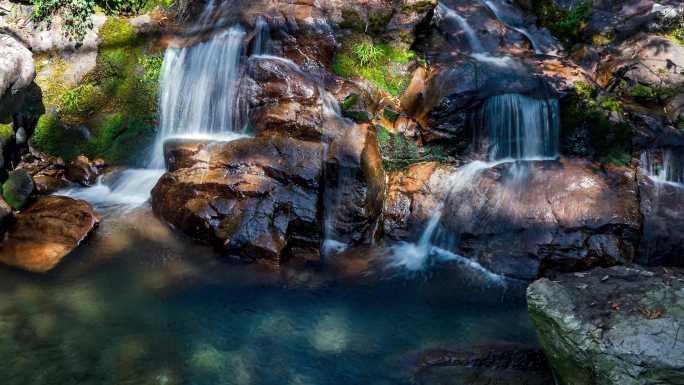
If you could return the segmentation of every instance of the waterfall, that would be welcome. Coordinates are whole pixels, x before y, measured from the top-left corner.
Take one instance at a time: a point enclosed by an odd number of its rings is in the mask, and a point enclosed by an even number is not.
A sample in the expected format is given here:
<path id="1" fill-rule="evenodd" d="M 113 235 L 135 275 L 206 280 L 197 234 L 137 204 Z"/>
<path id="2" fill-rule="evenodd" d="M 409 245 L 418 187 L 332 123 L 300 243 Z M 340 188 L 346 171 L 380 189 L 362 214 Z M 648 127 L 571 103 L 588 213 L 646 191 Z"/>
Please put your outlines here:
<path id="1" fill-rule="evenodd" d="M 684 154 L 673 149 L 669 149 L 645 151 L 641 153 L 640 160 L 640 167 L 647 176 L 655 182 L 660 183 L 664 183 L 684 187 Z"/>
<path id="2" fill-rule="evenodd" d="M 267 54 L 271 52 L 271 48 L 270 31 L 269 25 L 265 18 L 259 15 L 256 20 L 255 40 L 254 42 L 252 54 L 255 55 L 263 55 Z"/>
<path id="3" fill-rule="evenodd" d="M 559 153 L 559 137 L 560 121 L 559 104 L 557 99 L 537 99 L 517 94 L 505 94 L 489 98 L 485 103 L 481 111 L 481 120 L 489 140 L 490 148 L 490 159 L 494 161 L 507 158 L 519 160 L 529 160 L 555 158 Z"/>
<path id="4" fill-rule="evenodd" d="M 507 17 L 501 9 L 491 0 L 484 0 L 484 3 L 491 11 L 496 17 L 500 21 L 509 28 L 514 30 L 520 33 L 526 37 L 531 44 L 536 55 L 537 54 L 543 54 L 539 44 L 529 31 L 521 27 L 516 27 L 514 21 Z"/>
<path id="5" fill-rule="evenodd" d="M 164 169 L 163 145 L 166 140 L 176 137 L 201 138 L 216 140 L 229 140 L 234 138 L 239 125 L 236 101 L 239 77 L 239 66 L 243 50 L 243 42 L 246 32 L 239 26 L 235 26 L 227 30 L 216 34 L 208 41 L 182 48 L 167 48 L 160 76 L 160 127 L 157 136 L 150 168 Z"/>
<path id="6" fill-rule="evenodd" d="M 455 20 L 460 27 L 465 33 L 470 46 L 473 52 L 480 53 L 485 51 L 480 40 L 475 32 L 465 18 L 460 15 L 455 11 L 449 8 L 440 2 L 437 6 L 436 14 L 441 18 L 451 19 Z"/>
<path id="7" fill-rule="evenodd" d="M 416 243 L 402 242 L 391 248 L 390 266 L 412 272 L 416 272 L 424 270 L 432 260 L 440 262 L 455 262 L 479 273 L 490 282 L 499 285 L 505 285 L 505 280 L 503 276 L 491 272 L 475 261 L 469 259 L 449 251 L 444 247 L 440 247 L 439 243 L 435 243 L 435 236 L 439 229 L 444 212 L 445 205 L 454 194 L 461 192 L 473 186 L 477 179 L 485 170 L 510 161 L 509 159 L 492 162 L 474 161 L 458 169 L 446 179 L 440 189 L 446 193 L 441 202 L 434 210 L 428 222 L 419 239 Z"/>

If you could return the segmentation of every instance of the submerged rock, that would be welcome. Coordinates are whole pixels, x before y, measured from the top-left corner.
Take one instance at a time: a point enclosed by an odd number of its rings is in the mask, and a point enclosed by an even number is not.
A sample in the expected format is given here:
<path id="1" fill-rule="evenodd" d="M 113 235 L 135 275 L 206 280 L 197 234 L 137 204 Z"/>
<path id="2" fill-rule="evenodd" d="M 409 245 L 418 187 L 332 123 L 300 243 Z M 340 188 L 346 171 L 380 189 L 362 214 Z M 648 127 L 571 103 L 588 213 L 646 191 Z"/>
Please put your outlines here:
<path id="1" fill-rule="evenodd" d="M 0 262 L 31 272 L 42 273 L 50 271 L 86 237 L 99 223 L 99 218 L 87 202 L 64 197 L 49 196 L 40 198 L 27 209 L 16 216 L 16 221 L 9 229 L 0 247 Z"/>
<path id="2" fill-rule="evenodd" d="M 528 288 L 528 303 L 530 314 L 538 330 L 541 345 L 548 358 L 560 385 L 599 384 L 632 385 L 661 384 L 684 384 L 684 348 L 681 332 L 684 315 L 684 272 L 676 269 L 670 270 L 661 268 L 653 270 L 637 267 L 616 266 L 607 269 L 599 268 L 586 273 L 565 274 L 551 280 L 545 278 L 535 282 Z"/>
<path id="3" fill-rule="evenodd" d="M 422 353 L 419 357 L 417 363 L 417 371 L 414 375 L 415 383 L 421 385 L 459 385 L 463 384 L 474 385 L 548 385 L 554 383 L 546 358 L 542 352 L 537 349 L 522 346 L 510 345 L 483 345 L 456 350 L 432 350 Z"/>
<path id="4" fill-rule="evenodd" d="M 155 213 L 188 235 L 214 243 L 229 255 L 234 255 L 248 261 L 261 260 L 279 263 L 293 256 L 306 260 L 317 260 L 321 242 L 320 201 L 319 196 L 323 154 L 323 144 L 279 137 L 242 139 L 227 143 L 195 142 L 168 142 L 165 148 L 171 171 L 163 176 L 152 191 L 152 205 Z"/>

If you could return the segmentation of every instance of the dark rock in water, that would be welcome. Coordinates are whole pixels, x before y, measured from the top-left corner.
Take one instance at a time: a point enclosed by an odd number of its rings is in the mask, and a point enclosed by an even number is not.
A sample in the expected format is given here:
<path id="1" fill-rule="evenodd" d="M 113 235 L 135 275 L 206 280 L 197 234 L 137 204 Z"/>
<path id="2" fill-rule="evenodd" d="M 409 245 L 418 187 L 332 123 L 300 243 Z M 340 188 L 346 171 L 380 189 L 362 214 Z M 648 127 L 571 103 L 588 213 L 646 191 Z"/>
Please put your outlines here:
<path id="1" fill-rule="evenodd" d="M 214 243 L 228 254 L 238 256 L 245 260 L 266 260 L 277 264 L 293 256 L 305 260 L 317 260 L 321 243 L 320 178 L 322 170 L 323 148 L 321 144 L 280 137 L 243 139 L 227 143 L 195 142 L 169 142 L 166 146 L 171 171 L 163 176 L 152 191 L 152 205 L 155 213 L 188 235 Z"/>
<path id="2" fill-rule="evenodd" d="M 79 245 L 82 240 L 98 225 L 99 219 L 92 208 L 87 202 L 64 197 L 50 196 L 40 198 L 27 209 L 16 216 L 16 221 L 9 229 L 0 247 L 0 262 L 31 272 L 42 273 L 50 271 L 68 254 Z"/>
<path id="3" fill-rule="evenodd" d="M 658 183 L 643 175 L 638 175 L 641 212 L 643 216 L 643 233 L 639 248 L 639 263 L 662 266 L 677 266 L 684 267 L 684 187 L 665 183 Z"/>
<path id="4" fill-rule="evenodd" d="M 443 216 L 433 241 L 437 245 L 478 261 L 491 271 L 511 277 L 530 280 L 547 270 L 582 270 L 597 265 L 607 265 L 632 261 L 636 254 L 641 224 L 636 183 L 633 171 L 617 168 L 605 169 L 583 160 L 562 159 L 558 162 L 550 161 L 505 163 L 468 175 L 450 166 L 440 166 L 433 164 L 417 164 L 405 170 L 390 175 L 384 217 L 386 230 L 389 236 L 398 239 L 416 239 L 441 202 L 444 202 Z"/>
<path id="5" fill-rule="evenodd" d="M 5 201 L 15 210 L 20 210 L 25 206 L 29 199 L 35 188 L 31 175 L 24 170 L 15 170 L 10 173 L 7 181 L 3 184 L 2 193 Z"/>
<path id="6" fill-rule="evenodd" d="M 530 315 L 538 330 L 540 342 L 560 385 L 594 384 L 634 385 L 641 384 L 684 384 L 684 344 L 682 340 L 682 321 L 684 317 L 684 270 L 657 268 L 652 270 L 639 267 L 616 266 L 609 268 L 598 268 L 586 273 L 563 274 L 551 280 L 544 278 L 533 283 L 528 289 L 528 303 Z"/>
<path id="7" fill-rule="evenodd" d="M 66 175 L 69 180 L 75 183 L 78 183 L 84 186 L 91 186 L 95 184 L 100 173 L 98 165 L 102 164 L 101 160 L 93 162 L 84 155 L 80 155 L 69 163 L 66 168 Z"/>
<path id="8" fill-rule="evenodd" d="M 540 350 L 516 345 L 485 345 L 457 350 L 433 350 L 422 353 L 419 357 L 417 363 L 418 368 L 414 376 L 415 383 L 422 385 L 547 385 L 554 383 L 546 357 Z"/>

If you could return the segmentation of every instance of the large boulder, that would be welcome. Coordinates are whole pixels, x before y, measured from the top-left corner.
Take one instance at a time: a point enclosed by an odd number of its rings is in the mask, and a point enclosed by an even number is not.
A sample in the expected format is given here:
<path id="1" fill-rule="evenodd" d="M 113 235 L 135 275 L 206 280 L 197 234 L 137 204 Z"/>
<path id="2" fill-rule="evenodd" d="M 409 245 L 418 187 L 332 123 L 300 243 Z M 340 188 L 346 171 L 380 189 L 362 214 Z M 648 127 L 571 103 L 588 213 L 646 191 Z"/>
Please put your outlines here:
<path id="1" fill-rule="evenodd" d="M 249 261 L 261 260 L 277 264 L 293 257 L 306 260 L 318 260 L 321 240 L 320 179 L 322 170 L 323 148 L 322 144 L 280 137 L 243 139 L 226 143 L 198 142 L 193 143 L 169 142 L 165 148 L 170 171 L 161 178 L 151 193 L 154 213 L 187 234 L 213 243 L 227 254 Z"/>
<path id="2" fill-rule="evenodd" d="M 681 343 L 682 321 L 684 317 L 684 274 L 682 270 L 661 268 L 650 270 L 638 267 L 617 266 L 605 269 L 601 267 L 586 273 L 565 274 L 553 279 L 544 278 L 533 283 L 528 289 L 527 297 L 530 315 L 538 331 L 540 343 L 549 360 L 559 385 L 611 385 L 684 384 L 684 343 Z"/>
<path id="3" fill-rule="evenodd" d="M 0 262 L 21 269 L 32 272 L 43 273 L 50 271 L 68 254 L 80 244 L 99 222 L 99 218 L 87 202 L 64 197 L 49 196 L 40 198 L 27 209 L 16 216 L 16 221 L 9 229 L 0 247 Z"/>
<path id="4" fill-rule="evenodd" d="M 632 170 L 616 168 L 605 169 L 584 160 L 562 159 L 558 161 L 520 162 L 494 165 L 478 162 L 459 168 L 429 164 L 418 164 L 390 176 L 384 216 L 386 232 L 396 239 L 418 239 L 427 222 L 441 207 L 442 217 L 433 242 L 458 254 L 475 259 L 492 271 L 512 277 L 531 280 L 546 270 L 579 270 L 598 265 L 628 262 L 635 258 L 641 225 L 637 185 Z"/>
<path id="5" fill-rule="evenodd" d="M 35 77 L 35 66 L 32 55 L 30 50 L 14 37 L 6 34 L 0 34 L 0 49 L 3 53 L 0 63 L 0 97 L 7 92 L 14 94 L 26 87 L 32 82 Z"/>

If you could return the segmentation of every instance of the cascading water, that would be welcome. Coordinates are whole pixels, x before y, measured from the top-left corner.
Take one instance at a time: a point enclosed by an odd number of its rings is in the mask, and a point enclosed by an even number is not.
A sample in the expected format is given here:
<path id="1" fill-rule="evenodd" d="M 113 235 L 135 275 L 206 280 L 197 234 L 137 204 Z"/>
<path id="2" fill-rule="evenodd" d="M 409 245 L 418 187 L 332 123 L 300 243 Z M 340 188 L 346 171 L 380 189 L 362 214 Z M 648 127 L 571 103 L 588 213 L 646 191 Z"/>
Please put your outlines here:
<path id="1" fill-rule="evenodd" d="M 446 205 L 457 193 L 465 191 L 475 183 L 483 171 L 504 163 L 528 160 L 551 159 L 557 157 L 559 152 L 559 105 L 556 99 L 536 99 L 517 94 L 506 94 L 489 98 L 485 103 L 479 115 L 481 124 L 491 146 L 490 162 L 474 161 L 462 167 L 452 174 L 441 188 L 445 193 L 441 203 L 432 215 L 426 227 L 417 243 L 402 243 L 392 248 L 392 265 L 410 271 L 423 270 L 431 259 L 439 261 L 455 261 L 481 273 L 492 283 L 501 284 L 505 283 L 502 277 L 487 270 L 476 262 L 458 255 L 448 250 L 452 246 L 454 238 L 459 235 L 450 230 L 447 237 L 437 237 Z"/>
<path id="2" fill-rule="evenodd" d="M 245 32 L 240 26 L 234 26 L 228 30 L 218 33 L 208 41 L 179 49 L 170 47 L 166 52 L 160 78 L 160 128 L 154 147 L 150 168 L 160 169 L 164 168 L 163 144 L 170 138 L 197 138 L 217 140 L 231 140 L 235 138 L 235 132 L 240 127 L 236 110 L 237 85 L 239 80 L 239 66 L 243 50 L 243 43 Z"/>
<path id="3" fill-rule="evenodd" d="M 542 54 L 545 53 L 541 50 L 540 45 L 530 32 L 527 29 L 514 25 L 518 23 L 511 18 L 512 17 L 507 16 L 493 0 L 484 0 L 484 3 L 491 11 L 497 18 L 500 21 L 509 28 L 514 30 L 520 33 L 526 37 L 532 46 L 535 54 Z"/>
<path id="4" fill-rule="evenodd" d="M 490 146 L 490 159 L 494 161 L 509 158 L 517 160 L 533 160 L 554 158 L 558 156 L 559 150 L 559 139 L 560 121 L 559 104 L 557 99 L 538 99 L 516 94 L 505 94 L 489 98 L 485 103 L 480 114 L 480 119 Z"/>
<path id="5" fill-rule="evenodd" d="M 256 20 L 255 38 L 252 53 L 254 55 L 265 55 L 270 53 L 271 51 L 270 28 L 268 23 L 264 17 L 258 16 Z"/>
<path id="6" fill-rule="evenodd" d="M 665 149 L 658 151 L 643 151 L 640 158 L 640 166 L 646 175 L 655 182 L 660 183 L 664 183 L 684 187 L 684 154 L 674 149 Z"/>
<path id="7" fill-rule="evenodd" d="M 467 20 L 452 9 L 439 2 L 437 6 L 435 13 L 439 19 L 453 19 L 458 24 L 465 34 L 471 48 L 474 53 L 481 53 L 485 51 L 481 42 L 474 30 L 467 21 Z"/>

